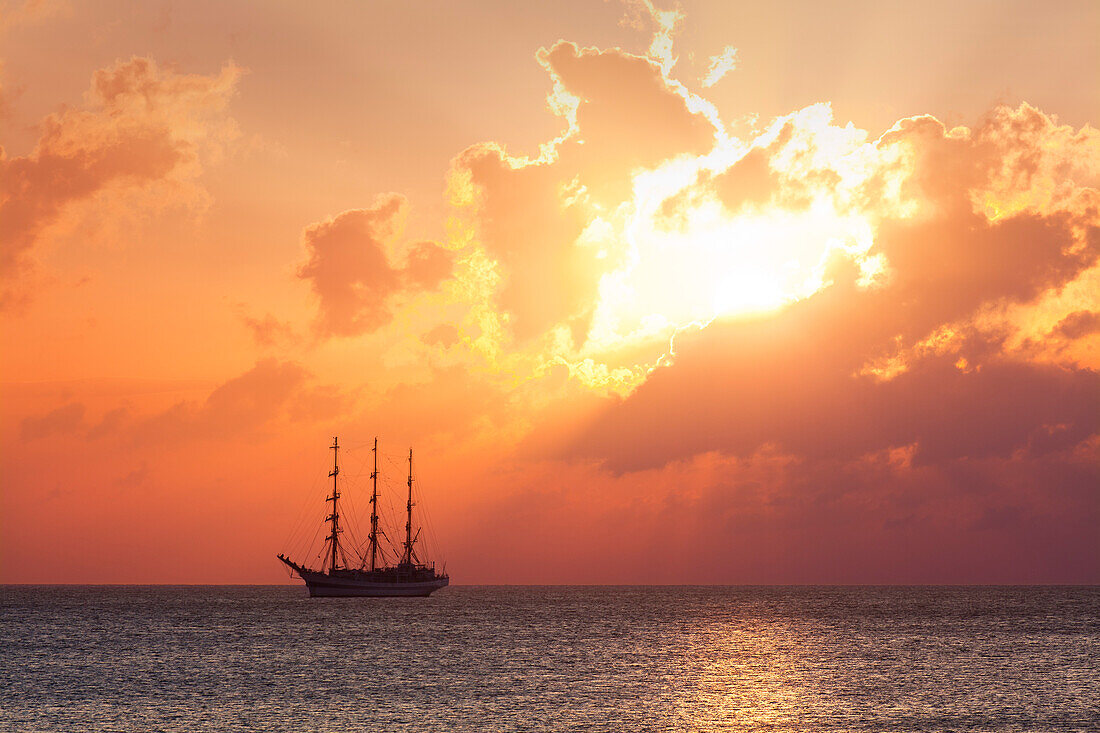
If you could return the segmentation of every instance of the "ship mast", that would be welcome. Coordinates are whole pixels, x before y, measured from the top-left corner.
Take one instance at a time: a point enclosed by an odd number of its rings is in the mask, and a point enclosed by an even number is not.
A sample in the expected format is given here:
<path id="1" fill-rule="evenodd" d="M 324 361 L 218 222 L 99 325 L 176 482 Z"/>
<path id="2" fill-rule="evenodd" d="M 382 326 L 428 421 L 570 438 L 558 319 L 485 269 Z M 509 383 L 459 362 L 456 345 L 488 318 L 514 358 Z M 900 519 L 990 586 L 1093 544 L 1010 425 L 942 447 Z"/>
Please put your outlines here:
<path id="1" fill-rule="evenodd" d="M 338 498 L 337 477 L 339 472 L 337 459 L 338 455 L 338 441 L 335 436 L 331 448 L 334 452 L 334 468 L 329 475 L 333 480 L 332 495 L 325 500 L 333 503 L 332 513 L 326 518 L 331 524 L 331 534 L 329 538 L 331 545 L 330 572 L 338 569 L 337 556 L 339 548 L 338 536 L 341 531 L 339 527 Z"/>
<path id="2" fill-rule="evenodd" d="M 377 503 L 378 492 L 377 483 L 378 472 L 377 441 L 377 437 L 374 438 L 373 455 L 374 466 L 371 474 L 372 484 L 371 509 L 370 552 L 370 569 L 373 573 L 376 569 L 378 524 Z"/>
<path id="3" fill-rule="evenodd" d="M 411 532 L 412 524 L 412 510 L 413 506 L 412 495 L 413 478 L 412 474 L 413 458 L 412 448 L 410 448 L 409 455 L 408 496 L 407 507 L 406 540 L 404 544 L 404 553 L 403 564 L 413 564 L 413 547 L 414 539 Z"/>

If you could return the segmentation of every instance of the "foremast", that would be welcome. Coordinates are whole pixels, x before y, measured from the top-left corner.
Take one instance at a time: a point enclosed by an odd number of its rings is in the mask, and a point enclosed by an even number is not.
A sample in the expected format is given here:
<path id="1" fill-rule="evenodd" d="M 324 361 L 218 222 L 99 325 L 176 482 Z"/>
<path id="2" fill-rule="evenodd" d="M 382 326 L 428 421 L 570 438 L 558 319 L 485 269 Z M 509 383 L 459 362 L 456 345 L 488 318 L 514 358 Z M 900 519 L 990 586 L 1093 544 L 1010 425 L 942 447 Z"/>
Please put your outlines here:
<path id="1" fill-rule="evenodd" d="M 338 556 L 346 561 L 343 551 L 339 544 L 339 536 L 342 532 L 339 525 L 339 515 L 338 502 L 340 495 L 338 489 L 337 478 L 339 474 L 338 461 L 338 439 L 334 436 L 332 446 L 334 462 L 333 470 L 329 473 L 329 477 L 333 479 L 332 494 L 326 498 L 326 502 L 330 501 L 333 503 L 332 512 L 326 519 L 330 524 L 330 536 L 326 538 L 330 545 L 329 573 L 339 569 Z"/>
<path id="2" fill-rule="evenodd" d="M 420 530 L 419 527 L 415 537 L 412 533 L 412 509 L 414 505 L 412 498 L 413 476 L 413 452 L 410 447 L 408 460 L 409 464 L 408 484 L 407 516 L 406 527 L 406 538 L 404 544 L 404 550 L 401 565 L 413 565 L 416 561 L 416 557 L 413 550 L 413 546 L 419 536 Z"/>
<path id="3" fill-rule="evenodd" d="M 378 489 L 377 483 L 378 475 L 378 440 L 375 436 L 373 448 L 373 470 L 371 474 L 372 485 L 371 508 L 371 526 L 369 538 L 370 564 L 370 569 L 373 573 L 377 568 L 378 538 L 378 515 L 377 511 Z"/>

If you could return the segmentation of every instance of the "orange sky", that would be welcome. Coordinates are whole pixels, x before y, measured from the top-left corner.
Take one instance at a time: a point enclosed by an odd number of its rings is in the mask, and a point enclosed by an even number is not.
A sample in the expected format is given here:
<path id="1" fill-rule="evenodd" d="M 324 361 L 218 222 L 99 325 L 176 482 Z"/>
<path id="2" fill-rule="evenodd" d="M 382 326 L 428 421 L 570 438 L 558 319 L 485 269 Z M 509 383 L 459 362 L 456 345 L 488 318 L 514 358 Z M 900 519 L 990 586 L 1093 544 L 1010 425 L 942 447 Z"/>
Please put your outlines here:
<path id="1" fill-rule="evenodd" d="M 1096 3 L 769 4 L 604 2 L 247 4 L 0 2 L 0 583 L 288 583 L 275 557 L 302 521 L 321 514 L 331 435 L 345 443 L 349 492 L 365 488 L 370 439 L 380 436 L 388 500 L 399 502 L 405 450 L 414 444 L 421 496 L 454 583 L 901 583 L 1100 582 L 1100 138 Z"/>

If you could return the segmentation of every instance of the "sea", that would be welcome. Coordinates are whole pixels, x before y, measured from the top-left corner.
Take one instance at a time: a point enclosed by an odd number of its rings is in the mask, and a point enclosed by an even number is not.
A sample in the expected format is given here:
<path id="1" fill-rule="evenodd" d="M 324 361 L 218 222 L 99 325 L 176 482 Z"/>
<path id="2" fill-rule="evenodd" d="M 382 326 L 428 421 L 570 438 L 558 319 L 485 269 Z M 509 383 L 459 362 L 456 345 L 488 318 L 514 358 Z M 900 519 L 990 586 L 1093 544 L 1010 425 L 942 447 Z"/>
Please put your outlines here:
<path id="1" fill-rule="evenodd" d="M 0 588 L 0 731 L 570 731 L 806 731 L 1100 731 L 1100 587 L 606 587 L 452 586 L 423 599 L 309 598 L 301 586 L 4 586 Z"/>

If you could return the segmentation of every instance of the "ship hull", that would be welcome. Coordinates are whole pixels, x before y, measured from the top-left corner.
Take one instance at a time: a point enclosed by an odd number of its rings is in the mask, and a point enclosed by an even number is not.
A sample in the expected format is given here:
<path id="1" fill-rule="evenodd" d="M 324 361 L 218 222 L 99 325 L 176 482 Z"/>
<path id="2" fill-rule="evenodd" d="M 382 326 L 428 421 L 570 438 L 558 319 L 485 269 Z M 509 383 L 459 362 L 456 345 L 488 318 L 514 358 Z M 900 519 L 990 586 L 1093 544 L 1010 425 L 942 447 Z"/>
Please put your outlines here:
<path id="1" fill-rule="evenodd" d="M 311 597 L 424 597 L 439 589 L 448 585 L 450 579 L 440 578 L 424 581 L 392 582 L 380 582 L 361 579 L 336 577 L 323 573 L 312 573 L 307 571 L 298 573 L 305 582 Z"/>
<path id="2" fill-rule="evenodd" d="M 393 569 L 386 569 L 376 572 L 340 570 L 328 573 L 301 566 L 280 554 L 278 558 L 298 575 L 305 583 L 311 597 L 424 597 L 449 584 L 449 576 L 435 574 L 433 569 L 413 568 L 409 571 L 395 573 Z"/>

